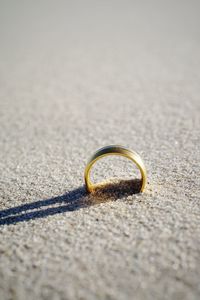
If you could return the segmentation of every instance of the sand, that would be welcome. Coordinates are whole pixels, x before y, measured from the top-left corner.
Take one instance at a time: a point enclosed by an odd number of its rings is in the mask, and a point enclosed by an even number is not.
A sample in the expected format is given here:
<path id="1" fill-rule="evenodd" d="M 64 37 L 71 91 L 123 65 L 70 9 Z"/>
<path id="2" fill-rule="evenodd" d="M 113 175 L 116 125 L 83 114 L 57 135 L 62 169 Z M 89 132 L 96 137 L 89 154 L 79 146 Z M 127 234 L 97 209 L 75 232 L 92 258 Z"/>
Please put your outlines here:
<path id="1" fill-rule="evenodd" d="M 200 6 L 198 1 L 178 1 L 34 1 L 0 2 L 0 133 L 0 295 L 0 299 L 67 299 L 71 300 L 88 299 L 130 300 L 135 299 L 200 299 L 200 181 L 199 177 L 200 141 Z M 116 157 L 100 161 L 96 166 L 93 176 L 96 181 L 109 180 L 109 188 L 91 195 L 86 194 L 83 177 L 85 165 L 91 154 L 99 148 L 111 144 L 121 144 L 139 153 L 144 160 L 148 173 L 148 184 L 144 194 L 134 193 L 135 184 L 139 175 L 131 163 Z"/>

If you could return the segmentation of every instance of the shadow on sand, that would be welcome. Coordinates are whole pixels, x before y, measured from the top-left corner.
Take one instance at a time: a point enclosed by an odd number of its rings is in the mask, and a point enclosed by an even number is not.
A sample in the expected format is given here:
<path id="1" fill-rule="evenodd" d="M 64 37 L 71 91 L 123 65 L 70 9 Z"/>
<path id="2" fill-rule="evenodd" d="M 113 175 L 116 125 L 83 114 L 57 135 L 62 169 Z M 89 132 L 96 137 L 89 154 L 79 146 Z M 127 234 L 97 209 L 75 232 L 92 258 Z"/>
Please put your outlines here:
<path id="1" fill-rule="evenodd" d="M 71 212 L 79 209 L 84 208 L 98 204 L 103 202 L 114 201 L 129 195 L 135 194 L 140 192 L 141 181 L 137 179 L 132 180 L 123 180 L 105 183 L 97 186 L 93 192 L 89 194 L 86 191 L 84 186 L 80 187 L 60 196 L 55 197 L 48 199 L 25 204 L 11 208 L 6 209 L 0 211 L 0 225 L 6 225 L 15 224 L 19 222 L 23 222 L 40 218 L 43 218 L 48 216 L 67 212 Z"/>

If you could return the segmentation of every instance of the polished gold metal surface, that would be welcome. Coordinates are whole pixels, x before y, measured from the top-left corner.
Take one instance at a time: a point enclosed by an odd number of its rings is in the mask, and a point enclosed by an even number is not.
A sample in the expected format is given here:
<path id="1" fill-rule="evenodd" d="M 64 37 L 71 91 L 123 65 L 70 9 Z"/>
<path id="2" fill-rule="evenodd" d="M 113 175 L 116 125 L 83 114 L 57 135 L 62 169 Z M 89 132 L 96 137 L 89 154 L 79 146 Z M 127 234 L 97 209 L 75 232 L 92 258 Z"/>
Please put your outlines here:
<path id="1" fill-rule="evenodd" d="M 145 188 L 147 180 L 147 174 L 146 169 L 143 162 L 141 158 L 137 153 L 122 146 L 118 145 L 111 145 L 102 148 L 95 152 L 88 162 L 85 169 L 85 175 L 84 173 L 86 188 L 88 192 L 92 192 L 94 190 L 94 186 L 91 181 L 90 178 L 90 172 L 92 167 L 97 160 L 106 156 L 113 155 L 118 155 L 123 156 L 129 159 L 135 163 L 139 169 L 141 174 L 141 187 L 140 191 L 143 192 Z"/>

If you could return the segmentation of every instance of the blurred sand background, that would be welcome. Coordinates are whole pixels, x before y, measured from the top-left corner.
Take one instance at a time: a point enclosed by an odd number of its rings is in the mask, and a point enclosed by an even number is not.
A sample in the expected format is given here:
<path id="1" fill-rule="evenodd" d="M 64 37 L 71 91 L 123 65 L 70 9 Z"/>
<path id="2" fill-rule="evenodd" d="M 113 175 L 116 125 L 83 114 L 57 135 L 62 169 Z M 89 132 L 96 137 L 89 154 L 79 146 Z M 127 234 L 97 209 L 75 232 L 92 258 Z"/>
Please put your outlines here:
<path id="1" fill-rule="evenodd" d="M 0 299 L 107 299 L 112 300 L 140 299 L 200 299 L 200 181 L 199 177 L 200 139 L 200 1 L 4 1 L 0 0 L 0 7 L 0 192 Z M 113 192 L 87 196 L 85 192 L 83 179 L 84 167 L 90 155 L 98 148 L 113 143 L 122 144 L 140 153 L 145 162 L 148 172 L 148 185 L 145 194 L 131 194 L 129 189 L 124 189 L 124 182 L 113 185 Z M 110 158 L 101 162 L 96 166 L 93 177 L 97 181 L 111 178 L 131 178 L 139 175 L 125 159 Z"/>

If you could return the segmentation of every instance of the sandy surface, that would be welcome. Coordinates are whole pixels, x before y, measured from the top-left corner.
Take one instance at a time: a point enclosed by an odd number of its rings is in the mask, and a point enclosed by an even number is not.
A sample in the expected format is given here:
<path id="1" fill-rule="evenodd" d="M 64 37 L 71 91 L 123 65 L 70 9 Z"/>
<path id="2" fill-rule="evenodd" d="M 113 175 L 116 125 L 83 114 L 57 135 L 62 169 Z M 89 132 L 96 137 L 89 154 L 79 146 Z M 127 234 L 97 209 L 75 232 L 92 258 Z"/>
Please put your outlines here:
<path id="1" fill-rule="evenodd" d="M 200 299 L 200 181 L 199 176 L 200 146 L 200 8 L 199 1 L 178 1 L 29 1 L 0 1 L 0 208 L 0 299 L 107 299 L 111 300 L 138 299 Z M 83 177 L 85 165 L 90 155 L 98 148 L 113 143 L 121 144 L 139 152 L 145 162 L 148 172 L 148 184 L 145 194 L 132 194 L 129 180 L 139 175 L 126 160 L 113 158 L 99 162 L 94 171 L 93 178 L 98 181 L 115 177 L 114 183 L 110 183 L 111 189 L 89 196 L 85 192 Z"/>

